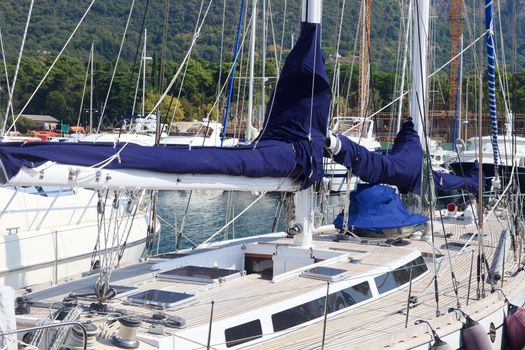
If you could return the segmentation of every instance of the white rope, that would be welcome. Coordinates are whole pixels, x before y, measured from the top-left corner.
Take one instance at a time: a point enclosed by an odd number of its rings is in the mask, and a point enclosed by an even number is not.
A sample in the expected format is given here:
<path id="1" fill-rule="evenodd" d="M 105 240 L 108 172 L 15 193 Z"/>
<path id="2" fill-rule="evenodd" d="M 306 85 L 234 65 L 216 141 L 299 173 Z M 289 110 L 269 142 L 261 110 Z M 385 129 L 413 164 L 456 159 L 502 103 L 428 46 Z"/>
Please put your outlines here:
<path id="1" fill-rule="evenodd" d="M 184 84 L 187 71 L 187 70 L 189 66 L 189 60 L 192 56 L 190 55 L 184 69 L 178 93 L 177 94 L 177 100 L 175 104 L 170 122 L 168 126 L 168 133 L 169 133 L 171 126 L 174 122 L 175 120 L 176 114 L 180 105 L 180 98 Z M 198 15 L 194 30 L 194 35 L 197 33 L 198 29 L 198 25 L 201 17 L 204 4 L 204 0 L 202 0 L 200 6 Z M 197 135 L 198 133 L 199 132 L 194 133 Z"/>
<path id="2" fill-rule="evenodd" d="M 353 67 L 355 63 L 356 52 L 357 50 L 357 46 L 359 35 L 360 30 L 359 29 L 359 25 L 357 25 L 356 30 L 354 41 L 354 45 L 352 53 L 352 58 L 350 68 L 350 72 L 346 95 L 345 102 L 348 105 L 349 100 L 350 96 L 350 89 L 352 84 L 353 72 Z M 361 19 L 361 11 L 359 11 L 359 18 L 357 23 L 359 23 Z"/>
<path id="3" fill-rule="evenodd" d="M 142 71 L 142 67 L 144 60 L 145 59 L 141 59 L 139 63 L 139 67 L 137 77 L 136 85 L 135 90 L 134 97 L 131 114 L 134 115 L 135 113 L 137 100 L 138 96 L 138 92 L 140 85 L 140 80 L 141 76 L 140 72 Z M 146 54 L 143 48 L 141 57 L 145 57 Z"/>
<path id="4" fill-rule="evenodd" d="M 281 36 L 280 48 L 279 57 L 278 63 L 281 68 L 282 65 L 282 57 L 284 41 L 285 28 L 286 24 L 287 6 L 287 0 L 285 0 L 284 3 L 283 16 L 283 20 Z"/>
<path id="5" fill-rule="evenodd" d="M 4 47 L 2 33 L 0 29 L 0 46 L 2 54 L 2 61 L 3 59 L 5 73 L 6 81 L 8 96 L 11 95 L 11 89 L 8 72 L 7 67 L 7 61 L 6 59 Z M 15 120 L 14 111 L 12 104 L 11 105 L 10 111 L 12 116 L 13 121 Z"/>
<path id="6" fill-rule="evenodd" d="M 408 58 L 407 51 L 408 53 L 408 48 L 409 44 L 408 43 L 410 31 L 412 24 L 411 25 L 412 17 L 412 12 L 413 0 L 410 0 L 408 10 L 408 15 L 405 35 L 404 42 L 403 59 L 400 85 L 400 92 L 398 108 L 397 122 L 396 133 L 399 133 L 401 126 L 401 118 L 403 103 L 403 95 L 406 69 Z"/>
<path id="7" fill-rule="evenodd" d="M 177 70 L 174 76 L 161 96 L 158 101 L 152 109 L 152 111 L 156 110 L 160 105 L 171 89 L 175 83 L 181 72 L 183 66 L 187 63 L 202 29 L 212 3 L 213 3 L 213 0 L 209 0 L 211 1 L 209 3 L 197 32 L 194 35 L 190 47 L 183 60 L 180 66 Z M 146 119 L 150 118 L 154 112 L 150 112 L 146 117 Z"/>
<path id="8" fill-rule="evenodd" d="M 261 199 L 265 196 L 267 192 L 264 192 L 260 195 L 250 204 L 242 211 L 226 224 L 207 239 L 196 247 L 197 249 L 202 247 L 203 245 L 208 244 L 208 246 L 210 246 L 208 242 L 214 238 L 214 237 L 220 233 L 236 220 L 248 210 Z"/>
<path id="9" fill-rule="evenodd" d="M 336 94 L 336 76 L 340 65 L 339 60 L 339 55 L 341 36 L 344 17 L 344 13 L 346 0 L 343 0 L 341 7 L 341 13 L 340 17 L 336 43 L 336 49 L 335 62 L 333 74 L 331 90 L 332 92 L 332 96 L 336 96 L 336 100 L 330 104 L 330 110 L 329 115 L 332 115 L 334 106 L 339 106 L 340 94 L 339 88 Z M 336 108 L 336 112 L 337 110 L 339 108 Z M 337 111 L 336 114 L 337 116 Z"/>
<path id="10" fill-rule="evenodd" d="M 177 228 L 173 225 L 169 223 L 166 219 L 162 218 L 159 214 L 157 214 L 157 218 L 167 225 L 176 232 L 177 232 Z M 183 233 L 181 233 L 181 236 L 190 242 L 191 244 L 196 246 L 197 244 L 193 241 L 187 236 Z"/>
<path id="11" fill-rule="evenodd" d="M 275 38 L 275 33 L 273 17 L 272 9 L 271 0 L 268 0 L 269 22 L 270 20 L 272 38 L 272 42 L 274 47 L 278 47 L 276 46 L 277 44 Z M 276 69 L 276 73 L 280 71 L 280 64 L 279 59 L 277 54 L 277 50 L 273 50 L 275 62 Z"/>
<path id="12" fill-rule="evenodd" d="M 78 117 L 77 122 L 77 129 L 80 125 L 83 108 L 85 93 L 87 87 L 87 83 L 88 79 L 90 66 L 91 60 L 92 55 L 90 54 L 87 65 L 84 83 L 83 87 L 81 100 Z M 92 45 L 90 53 L 91 51 L 92 53 L 93 47 Z M 78 133 L 78 128 L 77 131 Z"/>
<path id="13" fill-rule="evenodd" d="M 4 123 L 2 129 L 2 134 L 4 134 L 5 129 L 7 125 L 8 116 L 9 114 L 9 110 L 13 108 L 12 105 L 12 101 L 18 75 L 20 64 L 22 58 L 29 25 L 31 17 L 33 7 L 34 3 L 34 0 L 31 0 L 30 6 L 23 35 L 22 39 L 21 46 L 17 62 L 14 76 L 10 92 L 9 93 L 9 98 L 5 115 Z M 13 125 L 14 125 L 18 118 L 14 118 Z M 8 132 L 10 131 L 10 127 L 7 131 Z M 9 90 L 9 83 L 8 88 Z"/>
<path id="14" fill-rule="evenodd" d="M 132 14 L 134 8 L 135 0 L 132 0 L 132 2 L 123 34 L 120 45 L 115 64 L 110 81 L 104 104 L 102 110 L 96 132 L 99 133 L 102 122 L 105 116 L 105 112 L 109 98 L 111 93 L 112 87 L 118 66 L 128 29 Z"/>
<path id="15" fill-rule="evenodd" d="M 498 20 L 500 38 L 501 46 L 503 70 L 503 74 L 500 74 L 499 73 L 499 78 L 501 86 L 502 91 L 509 91 L 508 75 L 507 69 L 507 65 L 505 57 L 505 48 L 503 36 L 503 30 L 502 25 L 500 5 L 500 1 L 495 1 L 497 6 Z M 506 98 L 504 94 L 505 107 L 508 114 L 509 110 L 508 105 L 510 105 L 510 96 Z M 499 72 L 499 67 L 496 55 L 495 60 Z M 503 75 L 504 82 L 505 84 L 502 83 L 501 75 Z M 496 41 L 494 43 L 496 46 Z"/>
<path id="16" fill-rule="evenodd" d="M 486 35 L 487 35 L 488 31 L 484 31 L 477 39 L 466 47 L 456 55 L 454 56 L 435 71 L 428 76 L 430 78 L 437 74 L 438 73 L 446 67 L 454 60 L 460 56 L 463 53 L 469 49 Z M 369 119 L 375 116 L 389 107 L 395 103 L 403 96 L 404 97 L 407 93 L 408 95 L 408 91 L 404 91 L 400 96 L 381 108 L 377 111 L 368 116 L 366 119 Z"/>
<path id="17" fill-rule="evenodd" d="M 6 132 L 9 132 L 13 126 L 20 117 L 27 107 L 42 85 L 60 58 L 72 39 L 87 15 L 94 4 L 96 0 L 92 0 L 92 1 L 88 7 L 80 20 L 71 34 L 63 47 L 39 83 L 21 110 L 18 114 L 13 123 Z"/>

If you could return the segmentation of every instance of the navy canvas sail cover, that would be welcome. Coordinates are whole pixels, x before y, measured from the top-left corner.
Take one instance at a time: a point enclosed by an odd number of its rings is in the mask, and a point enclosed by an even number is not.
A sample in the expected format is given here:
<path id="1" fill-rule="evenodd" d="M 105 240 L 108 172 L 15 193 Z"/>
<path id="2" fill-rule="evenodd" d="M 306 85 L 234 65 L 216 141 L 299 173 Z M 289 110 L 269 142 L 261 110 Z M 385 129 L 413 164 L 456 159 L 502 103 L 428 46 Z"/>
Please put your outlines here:
<path id="1" fill-rule="evenodd" d="M 414 129 L 414 125 L 410 119 L 402 125 L 401 129 L 397 135 L 392 148 L 388 155 L 384 155 L 369 151 L 364 147 L 343 136 L 338 136 L 341 143 L 341 149 L 338 153 L 333 155 L 334 161 L 351 169 L 353 174 L 357 176 L 362 180 L 370 184 L 386 184 L 397 186 L 400 193 L 404 194 L 411 192 L 421 195 L 421 180 L 423 152 L 418 134 Z"/>
<path id="2" fill-rule="evenodd" d="M 299 166 L 305 176 L 303 187 L 307 187 L 316 181 L 321 180 L 324 174 L 322 158 L 327 127 L 328 116 L 331 100 L 331 88 L 325 68 L 324 59 L 320 46 L 320 25 L 303 22 L 300 38 L 287 58 L 274 93 L 267 106 L 265 125 L 259 137 L 259 143 L 268 140 L 276 140 L 293 143 Z"/>
<path id="3" fill-rule="evenodd" d="M 295 174 L 295 154 L 291 145 L 276 141 L 267 141 L 256 149 L 250 146 L 236 148 L 202 147 L 188 149 L 187 147 L 141 146 L 129 144 L 124 148 L 117 158 L 104 167 L 107 169 L 138 169 L 166 173 L 189 174 L 225 174 L 237 176 L 260 177 L 286 177 Z M 33 168 L 39 166 L 47 161 L 84 166 L 93 166 L 113 156 L 122 146 L 115 147 L 103 144 L 31 142 L 26 144 L 12 143 L 0 144 L 0 157 L 9 178 L 17 174 L 22 166 Z"/>
<path id="4" fill-rule="evenodd" d="M 49 161 L 65 164 L 85 166 L 94 166 L 107 160 L 120 150 L 120 155 L 106 165 L 105 169 L 136 169 L 179 174 L 217 174 L 253 177 L 290 177 L 302 179 L 304 189 L 323 177 L 322 153 L 331 95 L 320 45 L 320 28 L 318 24 L 303 23 L 301 35 L 297 43 L 287 59 L 274 94 L 268 105 L 265 126 L 258 140 L 251 145 L 235 148 L 205 147 L 146 147 L 129 144 L 122 145 L 45 143 L 11 144 L 0 144 L 0 159 L 9 178 L 17 174 L 22 166 L 33 168 Z"/>
<path id="5" fill-rule="evenodd" d="M 348 228 L 377 232 L 387 229 L 399 228 L 423 224 L 428 220 L 425 216 L 417 214 L 410 214 L 401 201 L 394 188 L 383 185 L 379 185 L 359 184 L 356 190 L 350 193 L 350 204 L 348 218 Z M 338 229 L 343 228 L 344 218 L 344 214 L 340 213 L 334 221 L 334 226 Z"/>
<path id="6" fill-rule="evenodd" d="M 465 177 L 441 172 L 433 171 L 433 176 L 435 185 L 437 189 L 445 191 L 458 190 L 462 189 L 476 195 L 479 193 L 479 163 L 475 162 Z M 482 180 L 483 192 L 485 189 L 485 178 L 482 173 Z"/>

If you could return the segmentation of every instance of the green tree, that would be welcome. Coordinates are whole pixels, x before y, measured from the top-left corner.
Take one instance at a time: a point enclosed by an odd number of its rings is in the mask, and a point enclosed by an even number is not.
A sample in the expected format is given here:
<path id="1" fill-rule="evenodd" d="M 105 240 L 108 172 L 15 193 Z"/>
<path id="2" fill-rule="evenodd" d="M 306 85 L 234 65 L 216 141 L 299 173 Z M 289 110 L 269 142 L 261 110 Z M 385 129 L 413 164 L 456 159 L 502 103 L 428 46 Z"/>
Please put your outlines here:
<path id="1" fill-rule="evenodd" d="M 173 121 L 182 121 L 184 118 L 184 111 L 181 102 L 175 97 L 171 95 L 167 95 L 163 100 L 159 107 L 160 111 L 161 119 L 163 123 L 169 123 Z M 146 113 L 150 113 L 159 100 L 161 95 L 156 91 L 150 91 L 146 94 L 145 105 L 145 109 Z"/>

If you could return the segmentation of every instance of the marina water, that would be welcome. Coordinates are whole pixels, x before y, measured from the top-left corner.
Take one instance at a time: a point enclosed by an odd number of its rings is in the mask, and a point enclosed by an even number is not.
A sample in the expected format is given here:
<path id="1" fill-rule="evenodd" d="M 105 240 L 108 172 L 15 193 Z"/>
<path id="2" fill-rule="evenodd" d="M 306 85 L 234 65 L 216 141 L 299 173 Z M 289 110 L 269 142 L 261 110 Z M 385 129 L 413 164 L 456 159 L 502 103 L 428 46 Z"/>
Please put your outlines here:
<path id="1" fill-rule="evenodd" d="M 158 245 L 159 253 L 174 252 L 176 247 L 176 235 L 175 226 L 179 231 L 189 201 L 189 205 L 184 223 L 183 235 L 179 248 L 188 248 L 200 244 L 223 227 L 228 222 L 246 208 L 260 196 L 249 192 L 205 191 L 193 191 L 190 198 L 190 191 L 160 191 L 158 215 L 161 224 L 160 241 Z M 216 236 L 215 240 L 238 238 L 268 233 L 272 232 L 275 222 L 275 232 L 284 231 L 284 217 L 283 210 L 278 210 L 281 194 L 277 192 L 270 192 L 265 195 L 250 208 L 231 225 Z M 329 207 L 333 209 L 327 212 L 326 222 L 330 223 L 339 211 L 341 200 L 339 195 L 329 197 Z"/>
<path id="2" fill-rule="evenodd" d="M 201 243 L 224 226 L 229 221 L 252 203 L 260 195 L 247 192 L 199 191 L 192 192 L 190 200 L 190 191 L 160 191 L 159 196 L 159 207 L 158 214 L 161 225 L 159 252 L 162 253 L 174 251 L 176 246 L 176 234 L 174 227 L 180 229 L 189 199 L 189 205 L 184 223 L 183 236 L 181 240 L 180 248 L 188 248 Z M 225 230 L 217 235 L 216 240 L 237 238 L 272 232 L 276 211 L 282 196 L 278 193 L 268 193 L 249 209 Z M 280 214 L 275 230 L 280 231 L 284 230 L 283 218 Z"/>

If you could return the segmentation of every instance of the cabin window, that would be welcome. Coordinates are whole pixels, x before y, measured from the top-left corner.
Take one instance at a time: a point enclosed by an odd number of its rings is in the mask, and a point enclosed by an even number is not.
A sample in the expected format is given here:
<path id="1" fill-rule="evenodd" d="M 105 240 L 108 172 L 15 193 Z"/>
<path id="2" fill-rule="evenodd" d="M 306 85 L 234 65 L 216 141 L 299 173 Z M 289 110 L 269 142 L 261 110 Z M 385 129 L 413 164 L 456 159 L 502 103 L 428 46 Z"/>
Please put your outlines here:
<path id="1" fill-rule="evenodd" d="M 410 281 L 410 271 L 412 268 L 412 279 L 416 278 L 427 271 L 428 269 L 422 255 L 416 259 L 394 270 L 381 275 L 375 278 L 375 282 L 377 286 L 378 292 L 381 294 L 404 285 Z"/>
<path id="2" fill-rule="evenodd" d="M 262 336 L 262 327 L 259 319 L 253 321 L 236 326 L 225 330 L 226 347 L 231 347 L 263 337 Z"/>
<path id="3" fill-rule="evenodd" d="M 325 296 L 291 308 L 272 315 L 273 328 L 275 332 L 287 329 L 315 319 L 324 316 Z M 330 294 L 328 296 L 327 310 L 329 314 L 351 306 L 363 301 L 371 298 L 372 294 L 370 288 L 369 283 L 366 281 L 356 285 Z"/>

